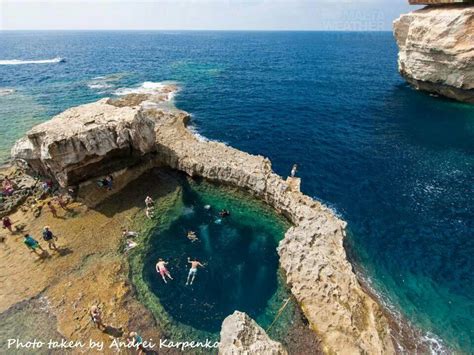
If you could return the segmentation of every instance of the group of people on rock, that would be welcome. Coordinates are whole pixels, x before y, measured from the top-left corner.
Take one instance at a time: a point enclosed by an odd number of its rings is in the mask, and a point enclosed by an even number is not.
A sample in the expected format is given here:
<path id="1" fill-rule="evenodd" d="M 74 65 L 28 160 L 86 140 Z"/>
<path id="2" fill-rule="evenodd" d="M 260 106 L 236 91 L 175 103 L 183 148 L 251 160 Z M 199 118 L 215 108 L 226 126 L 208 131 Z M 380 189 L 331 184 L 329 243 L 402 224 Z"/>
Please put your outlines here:
<path id="1" fill-rule="evenodd" d="M 58 246 L 56 245 L 56 241 L 58 241 L 58 237 L 52 232 L 49 226 L 45 226 L 42 231 L 42 237 L 44 241 L 48 244 L 48 249 L 58 252 L 59 250 Z M 26 233 L 24 236 L 23 242 L 30 250 L 38 255 L 42 255 L 45 251 L 37 240 L 33 238 L 30 234 Z M 41 251 L 41 253 L 38 252 Z"/>
<path id="2" fill-rule="evenodd" d="M 190 269 L 187 278 L 186 285 L 192 285 L 196 276 L 199 267 L 203 268 L 206 266 L 195 258 L 192 259 L 188 257 L 187 261 L 190 265 Z M 170 280 L 174 280 L 170 273 L 167 267 L 168 263 L 163 258 L 159 258 L 156 264 L 156 270 L 161 276 L 164 282 L 167 283 L 166 276 Z"/>
<path id="3" fill-rule="evenodd" d="M 114 177 L 110 174 L 105 177 L 99 180 L 98 181 L 97 183 L 99 187 L 103 188 L 109 191 L 111 191 L 113 187 Z"/>

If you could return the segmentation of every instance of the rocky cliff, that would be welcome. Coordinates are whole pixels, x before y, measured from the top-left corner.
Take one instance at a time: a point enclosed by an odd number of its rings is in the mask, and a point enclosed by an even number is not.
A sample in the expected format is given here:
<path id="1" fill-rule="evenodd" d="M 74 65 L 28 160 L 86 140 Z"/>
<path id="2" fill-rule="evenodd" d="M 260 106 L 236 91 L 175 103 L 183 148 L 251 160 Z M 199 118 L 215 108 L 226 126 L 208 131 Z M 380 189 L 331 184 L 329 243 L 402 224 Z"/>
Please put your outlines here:
<path id="1" fill-rule="evenodd" d="M 401 75 L 415 88 L 465 102 L 474 103 L 474 4 L 453 4 L 451 5 L 429 6 L 422 9 L 403 15 L 394 22 L 394 33 L 399 49 L 398 64 Z"/>
<path id="2" fill-rule="evenodd" d="M 232 315 L 228 316 L 223 322 L 220 335 L 219 354 L 224 355 L 252 354 L 269 355 L 287 355 L 287 352 L 280 343 L 271 340 L 263 329 L 252 319 L 246 313 L 235 311 Z"/>
<path id="3" fill-rule="evenodd" d="M 63 187 L 70 185 L 135 164 L 145 155 L 156 150 L 154 121 L 142 115 L 137 107 L 117 107 L 107 103 L 107 98 L 97 102 L 69 109 L 50 120 L 31 129 L 24 138 L 18 141 L 12 149 L 12 159 L 24 159 L 35 170 L 54 179 Z"/>
<path id="4" fill-rule="evenodd" d="M 51 121 L 33 129 L 13 150 L 16 156 L 28 158 L 38 169 L 52 171 L 64 184 L 71 180 L 68 171 L 83 171 L 90 166 L 89 161 L 106 164 L 109 158 L 108 152 L 122 146 L 117 143 L 116 137 L 126 137 L 123 144 L 129 152 L 136 151 L 140 154 L 157 150 L 152 164 L 168 166 L 194 176 L 243 188 L 266 202 L 289 219 L 295 225 L 288 230 L 278 249 L 281 266 L 286 273 L 288 285 L 303 311 L 311 327 L 318 335 L 326 352 L 342 354 L 368 353 L 373 354 L 390 354 L 395 352 L 388 321 L 378 304 L 362 289 L 347 259 L 343 245 L 346 223 L 335 216 L 333 212 L 318 202 L 300 192 L 298 181 L 290 179 L 284 180 L 272 171 L 271 163 L 267 158 L 251 155 L 220 143 L 199 139 L 185 126 L 190 115 L 178 110 L 165 110 L 148 105 L 146 97 L 140 98 L 122 98 L 119 102 L 101 100 L 97 103 L 78 107 L 58 116 Z M 96 117 L 93 112 L 107 113 L 108 118 L 91 120 L 91 116 Z M 72 117 L 82 123 L 78 129 L 72 129 Z M 149 130 L 154 127 L 153 145 L 150 143 Z M 94 129 L 90 130 L 82 128 L 90 121 Z M 105 149 L 99 146 L 105 141 Z M 46 137 L 45 132 L 54 132 Z M 62 167 L 66 171 L 65 176 L 61 171 Z M 118 124 L 124 120 L 127 124 Z"/>

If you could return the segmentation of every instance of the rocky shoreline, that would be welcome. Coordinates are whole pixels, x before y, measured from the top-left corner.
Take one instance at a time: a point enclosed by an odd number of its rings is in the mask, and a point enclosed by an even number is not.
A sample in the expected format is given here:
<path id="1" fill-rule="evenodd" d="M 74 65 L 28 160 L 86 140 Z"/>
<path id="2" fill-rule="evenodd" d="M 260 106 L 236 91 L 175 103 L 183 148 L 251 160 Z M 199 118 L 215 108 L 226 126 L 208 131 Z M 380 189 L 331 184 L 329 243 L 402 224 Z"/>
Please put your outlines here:
<path id="1" fill-rule="evenodd" d="M 331 210 L 299 191 L 299 181 L 296 177 L 284 180 L 272 171 L 270 161 L 264 157 L 251 155 L 217 142 L 199 140 L 187 127 L 189 115 L 185 112 L 160 106 L 162 95 L 127 95 L 117 100 L 107 99 L 68 110 L 46 123 L 36 127 L 12 148 L 13 158 L 28 162 L 33 169 L 53 178 L 63 187 L 77 189 L 78 196 L 91 207 L 97 206 L 106 196 L 92 193 L 96 179 L 107 171 L 113 171 L 114 181 L 117 191 L 153 167 L 167 167 L 183 172 L 192 177 L 202 177 L 211 181 L 241 188 L 267 203 L 293 223 L 278 247 L 281 268 L 285 271 L 288 285 L 315 334 L 320 338 L 323 351 L 329 353 L 352 354 L 356 353 L 389 354 L 397 352 L 399 347 L 389 316 L 359 282 L 348 260 L 343 244 L 346 233 L 346 223 L 337 217 Z"/>

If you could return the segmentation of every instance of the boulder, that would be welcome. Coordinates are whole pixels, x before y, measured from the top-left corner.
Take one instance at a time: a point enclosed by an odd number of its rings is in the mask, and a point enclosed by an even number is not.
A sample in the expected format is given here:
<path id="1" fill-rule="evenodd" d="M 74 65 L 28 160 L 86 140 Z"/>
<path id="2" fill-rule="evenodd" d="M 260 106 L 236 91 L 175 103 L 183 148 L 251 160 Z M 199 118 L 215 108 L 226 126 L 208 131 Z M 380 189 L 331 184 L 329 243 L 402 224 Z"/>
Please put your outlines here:
<path id="1" fill-rule="evenodd" d="M 26 136 L 18 141 L 12 149 L 12 158 L 24 160 L 36 171 L 55 180 L 63 187 L 71 185 L 133 165 L 140 161 L 143 156 L 155 151 L 155 128 L 154 121 L 141 114 L 139 107 L 122 107 L 114 105 L 108 103 L 108 99 L 104 99 L 97 102 L 69 109 L 46 122 L 35 127 L 28 132 Z"/>
<path id="2" fill-rule="evenodd" d="M 245 313 L 237 311 L 227 317 L 223 322 L 220 335 L 219 355 L 249 355 L 253 354 L 268 355 L 285 355 L 288 353 L 279 342 L 273 341 L 259 325 Z"/>
<path id="3" fill-rule="evenodd" d="M 394 34 L 399 48 L 398 67 L 401 74 L 414 88 L 465 102 L 474 103 L 474 6 L 467 4 L 458 5 L 428 6 L 419 10 L 403 15 L 394 22 Z"/>

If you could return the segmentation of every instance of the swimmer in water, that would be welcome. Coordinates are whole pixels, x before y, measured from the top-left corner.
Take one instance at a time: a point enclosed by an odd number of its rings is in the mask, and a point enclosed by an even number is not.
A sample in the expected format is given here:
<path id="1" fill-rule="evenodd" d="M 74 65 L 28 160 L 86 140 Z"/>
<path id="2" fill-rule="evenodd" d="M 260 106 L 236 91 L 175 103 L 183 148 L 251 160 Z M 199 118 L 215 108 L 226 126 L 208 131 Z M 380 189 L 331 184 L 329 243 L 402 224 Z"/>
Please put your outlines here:
<path id="1" fill-rule="evenodd" d="M 219 214 L 222 217 L 226 217 L 230 216 L 230 211 L 226 210 L 228 209 L 224 209 L 220 211 Z"/>
<path id="2" fill-rule="evenodd" d="M 201 267 L 205 267 L 204 265 L 194 258 L 192 261 L 190 257 L 188 257 L 188 263 L 192 264 L 190 270 L 188 274 L 186 285 L 192 285 L 196 275 L 198 269 L 196 268 Z"/>
<path id="3" fill-rule="evenodd" d="M 195 232 L 193 231 L 189 231 L 187 234 L 187 238 L 192 242 L 198 241 L 199 240 Z"/>
<path id="4" fill-rule="evenodd" d="M 167 266 L 168 262 L 166 262 L 161 258 L 160 257 L 156 265 L 156 270 L 161 276 L 164 282 L 167 283 L 165 276 L 167 276 L 170 280 L 174 280 L 173 279 L 170 274 L 166 267 L 166 264 Z"/>

